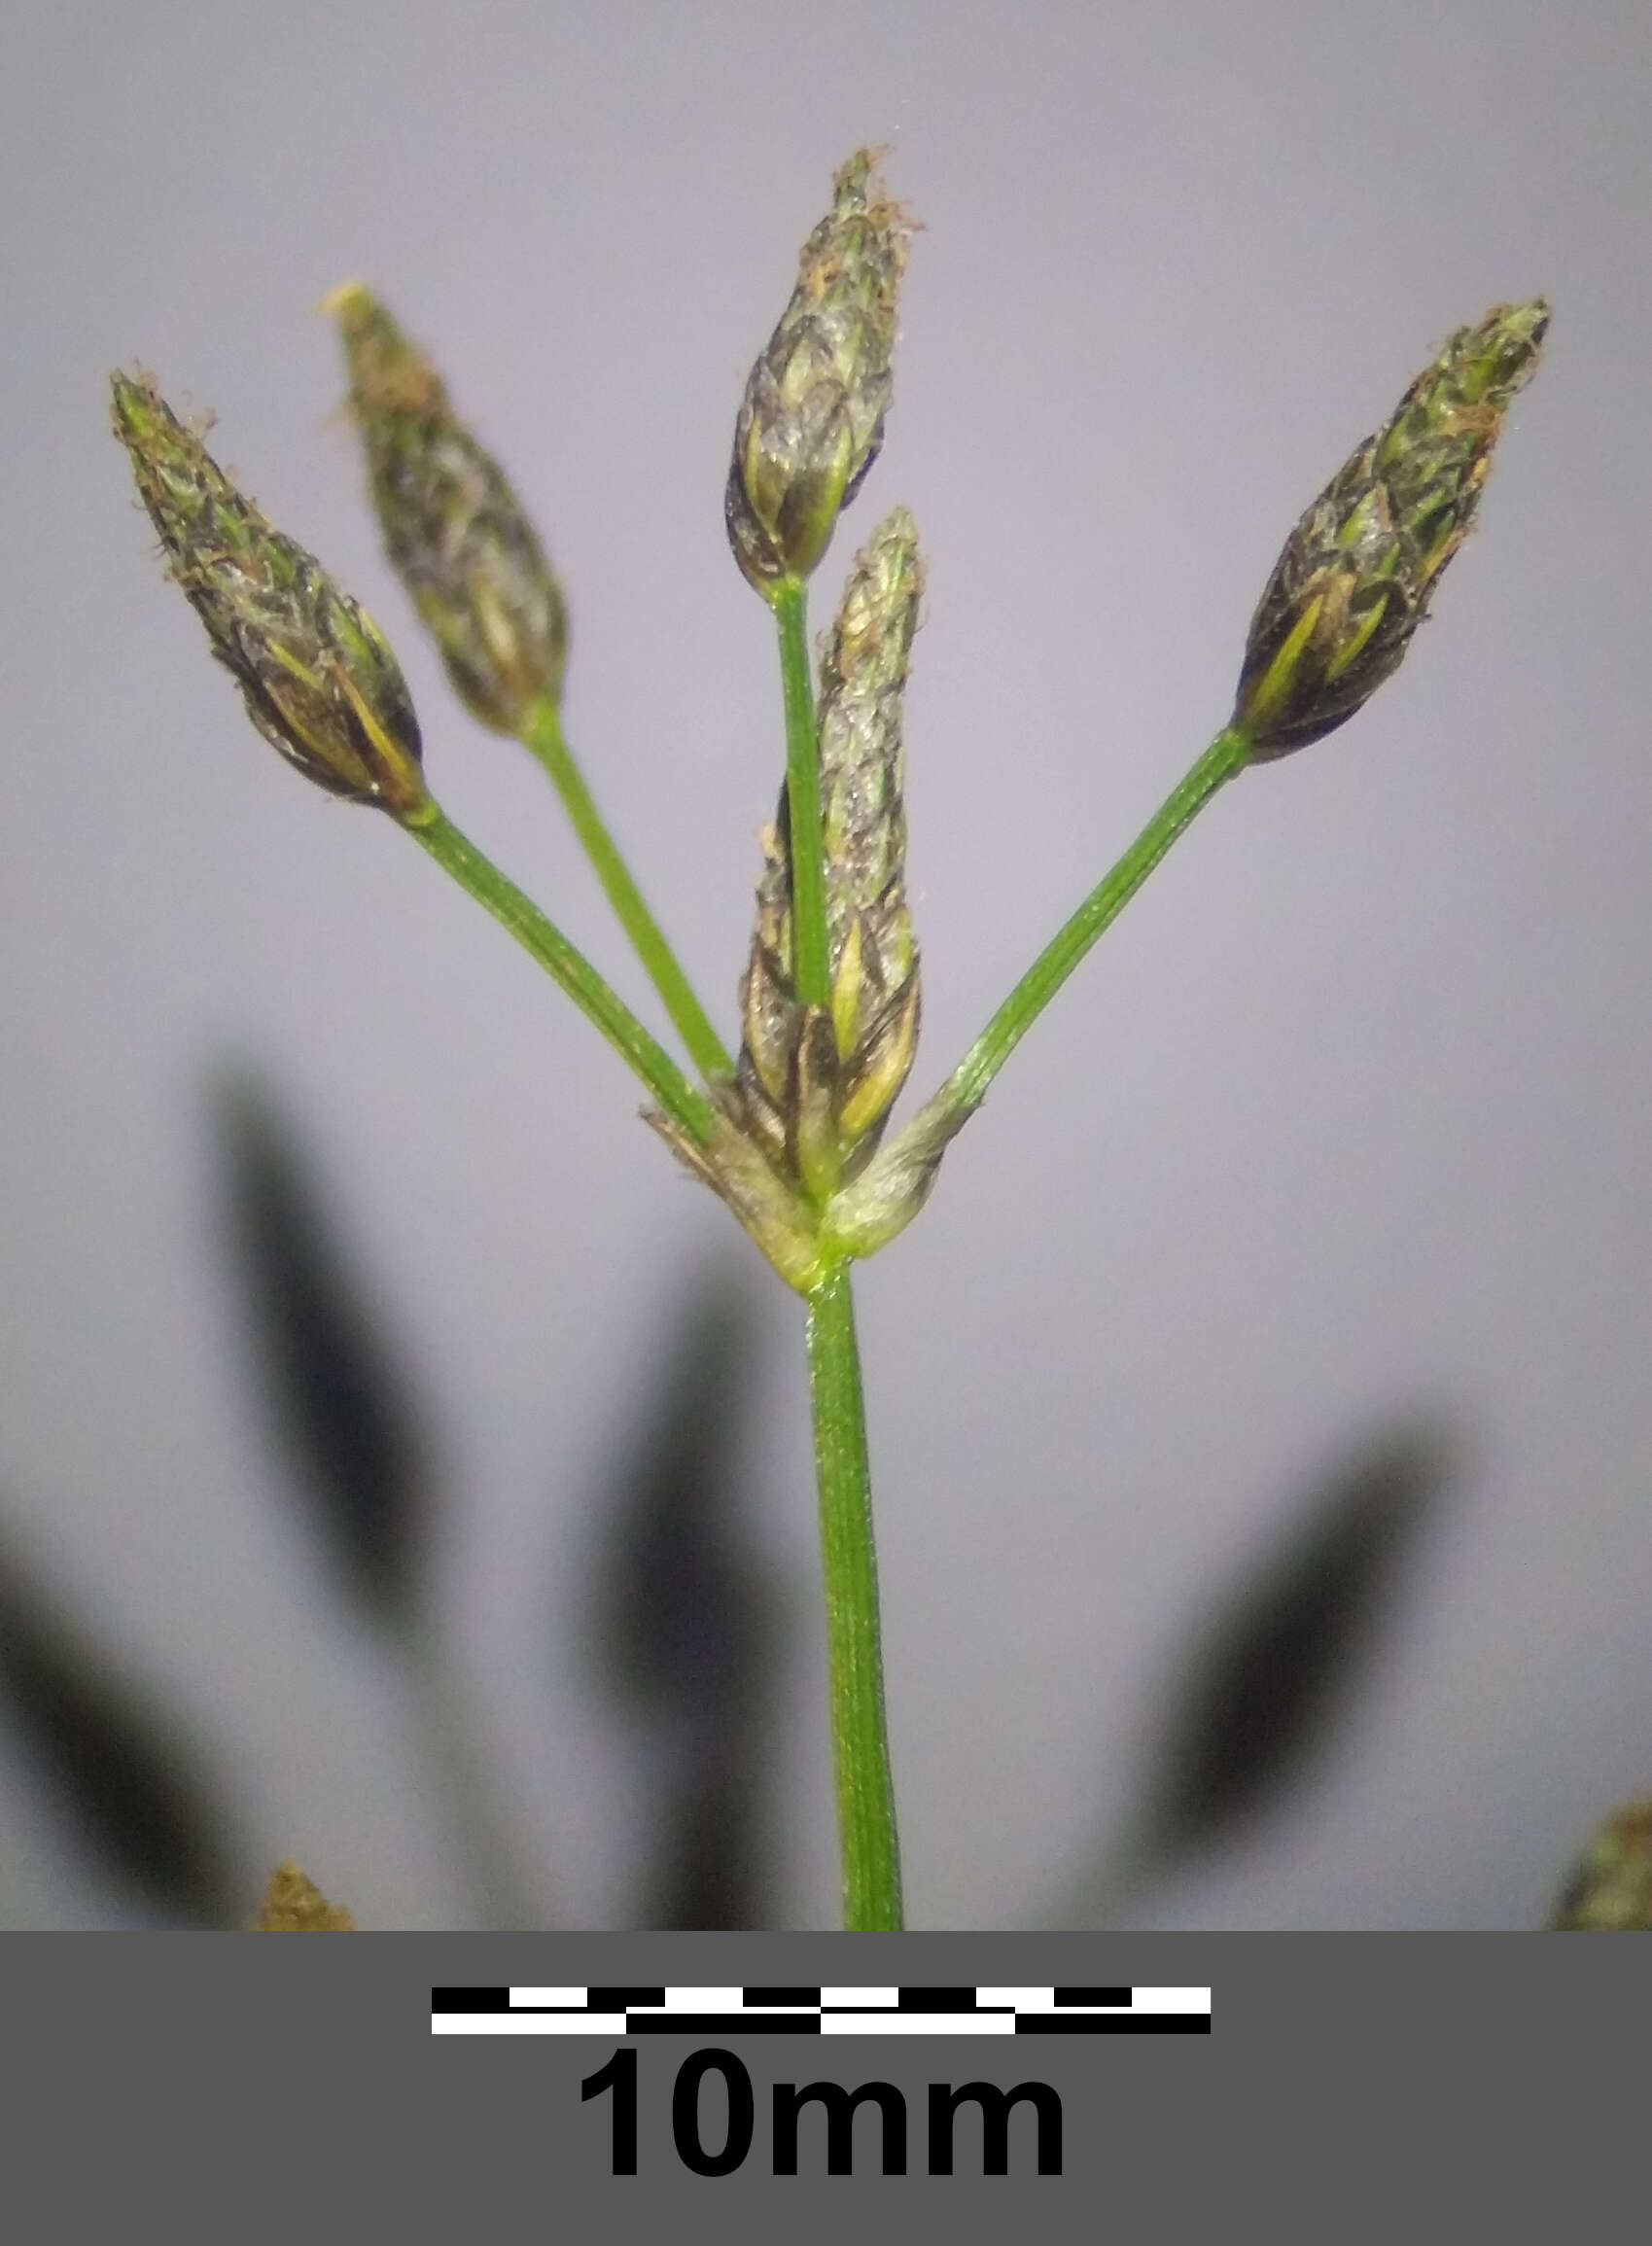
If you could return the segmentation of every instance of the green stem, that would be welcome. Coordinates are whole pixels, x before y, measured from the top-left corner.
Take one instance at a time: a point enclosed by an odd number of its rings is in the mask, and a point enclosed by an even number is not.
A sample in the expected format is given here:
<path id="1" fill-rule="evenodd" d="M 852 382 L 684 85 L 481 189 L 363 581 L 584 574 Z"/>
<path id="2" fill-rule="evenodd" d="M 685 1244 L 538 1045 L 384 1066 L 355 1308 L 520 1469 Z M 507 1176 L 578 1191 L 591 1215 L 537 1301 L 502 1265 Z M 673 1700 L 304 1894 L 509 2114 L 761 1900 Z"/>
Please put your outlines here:
<path id="1" fill-rule="evenodd" d="M 1016 1045 L 1091 948 L 1203 807 L 1245 763 L 1248 748 L 1243 736 L 1229 728 L 1216 737 L 1126 851 L 1024 974 L 930 1105 L 972 1111 Z"/>
<path id="2" fill-rule="evenodd" d="M 840 1841 L 844 1927 L 851 1930 L 897 1930 L 903 1925 L 896 1816 L 885 1721 L 875 1554 L 864 1413 L 849 1267 L 838 1263 L 807 1296 L 807 1341 L 826 1604 L 832 1744 Z"/>
<path id="3" fill-rule="evenodd" d="M 661 1000 L 689 1055 L 709 1082 L 733 1075 L 733 1064 L 639 890 L 596 806 L 564 736 L 557 705 L 546 697 L 535 704 L 519 736 L 547 772 L 609 900 Z"/>
<path id="4" fill-rule="evenodd" d="M 408 830 L 434 860 L 494 916 L 563 989 L 647 1086 L 661 1107 L 702 1146 L 710 1138 L 715 1114 L 709 1101 L 696 1089 L 592 965 L 535 904 L 456 827 L 433 801 L 427 814 L 407 823 Z"/>
<path id="5" fill-rule="evenodd" d="M 806 588 L 801 579 L 785 579 L 772 596 L 778 630 L 787 741 L 788 796 L 791 880 L 793 982 L 796 998 L 803 1005 L 829 1005 L 830 980 L 824 871 L 824 845 L 820 801 L 819 755 L 807 634 Z"/>

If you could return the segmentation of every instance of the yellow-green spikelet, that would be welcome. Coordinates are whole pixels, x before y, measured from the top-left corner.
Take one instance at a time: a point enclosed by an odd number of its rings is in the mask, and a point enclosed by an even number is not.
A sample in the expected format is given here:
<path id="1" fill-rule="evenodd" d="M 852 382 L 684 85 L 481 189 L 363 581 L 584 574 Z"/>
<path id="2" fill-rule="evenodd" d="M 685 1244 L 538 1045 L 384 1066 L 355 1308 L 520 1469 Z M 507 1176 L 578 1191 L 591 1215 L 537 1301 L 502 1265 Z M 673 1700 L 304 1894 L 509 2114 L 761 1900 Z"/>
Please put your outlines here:
<path id="1" fill-rule="evenodd" d="M 788 803 L 784 790 L 775 824 L 765 832 L 756 931 L 743 993 L 744 1042 L 737 1082 L 743 1121 L 783 1174 L 809 1184 L 852 1176 L 871 1154 L 915 1056 L 920 1011 L 919 957 L 904 887 L 905 845 L 902 702 L 923 585 L 915 524 L 903 509 L 883 520 L 854 564 L 836 619 L 823 646 L 818 719 L 830 991 L 830 1011 L 814 1015 L 795 999 Z M 827 1144 L 817 1160 L 811 1146 L 824 1137 Z"/>
<path id="2" fill-rule="evenodd" d="M 1568 1879 L 1551 1925 L 1559 1931 L 1652 1931 L 1652 1796 L 1625 1804 L 1596 1831 Z"/>
<path id="3" fill-rule="evenodd" d="M 350 378 L 350 406 L 363 439 L 371 493 L 387 554 L 436 643 L 456 691 L 479 721 L 507 734 L 520 733 L 541 702 L 558 702 L 567 653 L 567 618 L 562 590 L 525 509 L 500 467 L 458 418 L 435 367 L 363 285 L 351 283 L 334 292 L 323 307 L 337 318 Z"/>

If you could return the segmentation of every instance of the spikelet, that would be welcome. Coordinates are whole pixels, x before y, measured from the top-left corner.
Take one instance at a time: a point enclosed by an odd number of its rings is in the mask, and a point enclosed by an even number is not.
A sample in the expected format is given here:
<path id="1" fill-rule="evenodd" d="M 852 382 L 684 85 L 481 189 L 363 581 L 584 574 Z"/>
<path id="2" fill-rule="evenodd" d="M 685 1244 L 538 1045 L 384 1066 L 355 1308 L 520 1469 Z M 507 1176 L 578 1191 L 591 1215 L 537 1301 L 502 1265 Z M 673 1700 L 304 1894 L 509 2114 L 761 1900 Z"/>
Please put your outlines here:
<path id="1" fill-rule="evenodd" d="M 785 580 L 807 578 L 825 552 L 839 513 L 854 498 L 878 452 L 892 391 L 891 361 L 896 338 L 897 295 L 912 221 L 884 194 L 872 151 L 861 150 L 835 175 L 833 206 L 803 246 L 795 292 L 751 373 L 738 417 L 725 499 L 725 522 L 736 560 L 751 583 L 768 598 Z"/>
<path id="2" fill-rule="evenodd" d="M 272 1872 L 262 1910 L 253 1922 L 250 1931 L 353 1931 L 357 1928 L 350 1911 L 331 1903 L 292 1859 L 286 1859 Z"/>
<path id="3" fill-rule="evenodd" d="M 923 585 L 916 531 L 909 513 L 897 508 L 879 525 L 852 570 L 836 620 L 823 647 L 818 720 L 830 993 L 829 1009 L 800 1006 L 794 989 L 791 876 L 787 795 L 765 835 L 756 930 L 743 994 L 744 1043 L 736 1081 L 742 1122 L 781 1173 L 820 1196 L 858 1172 L 871 1155 L 915 1056 L 920 1011 L 919 959 L 905 894 L 902 700 Z"/>
<path id="4" fill-rule="evenodd" d="M 1568 1879 L 1551 1925 L 1557 1931 L 1652 1931 L 1652 1796 L 1626 1803 L 1596 1831 Z"/>
<path id="5" fill-rule="evenodd" d="M 537 703 L 559 698 L 566 656 L 567 621 L 562 592 L 531 522 L 501 468 L 459 421 L 436 369 L 366 288 L 353 282 L 334 291 L 321 307 L 336 316 L 350 374 L 350 407 L 361 434 L 386 552 L 437 645 L 456 691 L 478 720 L 503 733 L 520 733 Z"/>
<path id="6" fill-rule="evenodd" d="M 197 436 L 177 419 L 148 377 L 112 376 L 114 430 L 131 459 L 140 495 L 168 555 L 170 573 L 205 625 L 214 653 L 234 676 L 253 724 L 293 764 L 328 791 L 384 809 L 404 823 L 428 811 L 418 725 L 400 667 L 375 624 L 307 551 L 274 529 L 209 456 Z"/>
<path id="7" fill-rule="evenodd" d="M 1299 520 L 1281 555 L 1252 619 L 1231 725 L 1246 738 L 1252 761 L 1273 758 L 1318 739 L 1351 717 L 1399 665 L 1442 572 L 1467 533 L 1490 471 L 1492 453 L 1509 404 L 1534 371 L 1550 315 L 1546 302 L 1495 306 L 1479 323 L 1457 332 L 1406 393 L 1393 416 L 1364 442 Z"/>

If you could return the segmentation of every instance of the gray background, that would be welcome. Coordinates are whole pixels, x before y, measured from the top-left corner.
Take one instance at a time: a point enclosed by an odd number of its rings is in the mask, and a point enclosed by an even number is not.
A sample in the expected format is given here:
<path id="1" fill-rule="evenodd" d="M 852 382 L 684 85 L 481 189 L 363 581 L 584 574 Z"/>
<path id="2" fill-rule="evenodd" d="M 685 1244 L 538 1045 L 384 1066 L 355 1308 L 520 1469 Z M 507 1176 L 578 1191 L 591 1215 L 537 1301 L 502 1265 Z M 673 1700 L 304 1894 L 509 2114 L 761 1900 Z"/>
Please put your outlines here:
<path id="1" fill-rule="evenodd" d="M 879 1971 L 931 1983 L 1029 1970 L 1043 1983 L 1104 1967 L 1122 1981 L 1211 1985 L 1210 2036 L 1001 2039 L 722 2037 L 754 2078 L 757 2124 L 748 2160 L 725 2180 L 687 2175 L 671 2147 L 671 2092 L 693 2039 L 638 2037 L 639 2174 L 611 2176 L 612 2103 L 579 2094 L 613 2046 L 570 2038 L 431 2038 L 426 2010 L 430 1985 L 537 1984 L 554 1975 L 704 1983 L 825 1981 L 847 1969 L 842 1937 L 412 1937 L 319 1947 L 167 1939 L 6 1946 L 9 2019 L 28 2023 L 31 2063 L 17 2088 L 9 2201 L 43 2205 L 76 2237 L 118 2228 L 137 2192 L 165 2196 L 170 2235 L 190 2246 L 223 2236 L 223 2206 L 259 2175 L 236 2237 L 278 2246 L 312 2225 L 319 2194 L 340 2229 L 439 2243 L 475 2228 L 479 2196 L 497 2226 L 586 2217 L 628 2234 L 662 2219 L 686 2242 L 788 2236 L 810 2246 L 840 2237 L 845 2201 L 870 2246 L 906 2239 L 926 2210 L 971 2246 L 1015 2210 L 1059 2238 L 1094 2235 L 1098 2205 L 1148 2237 L 1218 2230 L 1237 2197 L 1268 2206 L 1270 2235 L 1294 2246 L 1322 2239 L 1329 2203 L 1349 2246 L 1382 2246 L 1410 2230 L 1421 2193 L 1449 2234 L 1516 2236 L 1579 2219 L 1606 2224 L 1638 2188 L 1644 2007 L 1652 1954 L 1570 1944 L 1135 1934 L 1108 1938 L 927 1935 L 876 1941 Z M 896 2083 L 909 2100 L 912 2160 L 904 2180 L 880 2174 L 875 2114 L 857 2119 L 855 2173 L 824 2190 L 819 2110 L 804 2118 L 797 2177 L 772 2177 L 770 2085 L 822 2078 Z M 1017 2111 L 1007 2178 L 981 2179 L 978 2125 L 965 2109 L 951 2181 L 925 2174 L 924 2084 L 984 2078 L 1006 2088 L 1031 2078 L 1056 2087 L 1064 2107 L 1063 2177 L 1032 2174 L 1030 2114 Z M 704 2088 L 705 2134 L 713 2144 L 720 2111 L 715 2080 Z M 269 2158 L 271 2109 L 288 2138 L 282 2159 Z M 88 2116 L 106 2158 L 83 2157 Z"/>
<path id="2" fill-rule="evenodd" d="M 578 1653 L 591 1492 L 644 1394 L 685 1275 L 721 1248 L 752 1262 L 632 1121 L 625 1075 L 530 967 L 388 825 L 307 791 L 251 732 L 151 553 L 105 433 L 104 380 L 135 357 L 184 404 L 217 406 L 219 454 L 387 623 L 422 710 L 436 788 L 451 812 L 636 989 L 593 886 L 527 757 L 456 711 L 380 557 L 345 428 L 334 340 L 306 308 L 349 275 L 369 278 L 439 358 L 463 408 L 512 471 L 557 558 L 574 611 L 571 734 L 690 971 L 730 1026 L 777 771 L 777 692 L 764 614 L 728 560 L 719 512 L 730 421 L 836 162 L 868 139 L 922 220 L 886 452 L 823 573 L 897 499 L 931 558 L 908 717 L 912 876 L 928 1013 L 916 1083 L 926 1089 L 1225 715 L 1247 618 L 1286 528 L 1437 342 L 1498 297 L 1554 297 L 1549 362 L 1517 407 L 1483 514 L 1405 670 L 1349 728 L 1247 778 L 1207 816 L 1040 1026 L 953 1155 L 923 1222 L 861 1284 L 888 1626 L 887 1657 L 913 1923 L 1029 1923 L 1128 1812 L 1177 1650 L 1360 1434 L 1419 1410 L 1459 1427 L 1463 1465 L 1407 1601 L 1318 1783 L 1250 1840 L 1136 1907 L 1160 1926 L 1519 1926 L 1541 1913 L 1581 1831 L 1652 1775 L 1652 757 L 1645 719 L 1650 34 L 1640 6 L 39 8 L 14 21 L 0 95 L 5 174 L 2 1480 L 37 1559 L 199 1737 L 250 1823 L 250 1862 L 294 1852 L 369 1925 L 461 1923 L 467 1905 L 387 1666 L 347 1628 L 284 1503 L 212 1211 L 204 1082 L 216 1055 L 255 1059 L 303 1120 L 427 1382 L 452 1490 L 443 1615 L 544 1875 L 546 1913 L 622 1923 L 646 1809 L 626 1742 Z M 788 1718 L 769 1775 L 787 1918 L 830 1924 L 834 1905 L 804 1397 L 794 1303 L 766 1284 L 759 1534 L 791 1581 Z M 0 1752 L 0 1907 L 10 1924 L 103 1924 L 57 1823 Z"/>

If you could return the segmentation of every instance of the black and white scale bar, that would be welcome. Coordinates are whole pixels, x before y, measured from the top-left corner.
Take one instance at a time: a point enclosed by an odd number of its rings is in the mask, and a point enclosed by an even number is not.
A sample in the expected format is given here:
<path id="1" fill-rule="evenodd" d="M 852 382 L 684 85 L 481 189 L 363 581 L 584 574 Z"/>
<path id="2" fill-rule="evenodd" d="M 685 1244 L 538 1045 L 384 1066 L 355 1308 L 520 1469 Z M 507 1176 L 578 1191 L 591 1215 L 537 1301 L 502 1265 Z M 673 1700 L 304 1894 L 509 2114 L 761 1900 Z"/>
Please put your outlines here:
<path id="1" fill-rule="evenodd" d="M 1213 1992 L 1207 1987 L 999 1987 L 995 1986 L 736 1987 L 593 1985 L 578 1987 L 432 1988 L 432 2031 L 436 2034 L 564 2034 L 621 2037 L 654 2034 L 700 2037 L 729 2032 L 770 2034 L 1073 2035 L 1211 2032 Z"/>

